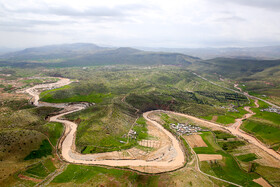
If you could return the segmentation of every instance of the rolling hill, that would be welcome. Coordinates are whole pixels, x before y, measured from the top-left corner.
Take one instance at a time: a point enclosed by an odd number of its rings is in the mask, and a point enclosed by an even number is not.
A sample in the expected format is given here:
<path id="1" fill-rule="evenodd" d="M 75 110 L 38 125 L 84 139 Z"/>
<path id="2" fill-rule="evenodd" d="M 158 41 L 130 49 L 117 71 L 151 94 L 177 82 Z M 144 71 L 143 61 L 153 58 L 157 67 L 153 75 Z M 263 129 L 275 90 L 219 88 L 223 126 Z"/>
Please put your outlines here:
<path id="1" fill-rule="evenodd" d="M 127 47 L 115 48 L 110 48 L 100 47 L 94 44 L 75 43 L 77 44 L 72 44 L 56 45 L 33 48 L 28 48 L 21 51 L 10 53 L 0 56 L 1 61 L 0 62 L 0 66 L 10 65 L 13 66 L 44 66 L 57 67 L 80 66 L 108 65 L 117 65 L 115 64 L 124 65 L 188 65 L 200 59 L 198 58 L 178 53 L 158 52 L 149 52 Z"/>

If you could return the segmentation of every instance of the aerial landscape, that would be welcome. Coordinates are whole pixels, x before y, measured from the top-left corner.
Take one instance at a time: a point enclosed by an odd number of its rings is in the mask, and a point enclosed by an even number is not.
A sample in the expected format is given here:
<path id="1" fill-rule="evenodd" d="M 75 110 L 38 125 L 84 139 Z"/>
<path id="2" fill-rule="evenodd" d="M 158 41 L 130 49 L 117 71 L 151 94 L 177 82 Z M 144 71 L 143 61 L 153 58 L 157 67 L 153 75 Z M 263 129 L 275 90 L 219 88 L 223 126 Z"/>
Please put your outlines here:
<path id="1" fill-rule="evenodd" d="M 280 6 L 280 2 L 274 0 L 238 1 L 205 0 L 145 1 L 113 1 L 103 2 L 82 0 L 78 2 L 61 0 L 55 1 L 42 0 L 36 1 L 0 1 L 0 37 L 0 186 L 177 186 L 261 186 L 265 187 L 280 186 Z"/>

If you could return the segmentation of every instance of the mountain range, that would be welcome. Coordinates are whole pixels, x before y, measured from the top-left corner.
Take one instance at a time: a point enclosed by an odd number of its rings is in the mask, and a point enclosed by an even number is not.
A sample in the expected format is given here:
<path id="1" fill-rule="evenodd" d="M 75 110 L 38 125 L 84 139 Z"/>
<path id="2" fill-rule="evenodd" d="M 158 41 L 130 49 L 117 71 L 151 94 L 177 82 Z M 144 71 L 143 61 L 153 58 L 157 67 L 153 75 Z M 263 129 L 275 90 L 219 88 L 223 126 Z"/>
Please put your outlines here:
<path id="1" fill-rule="evenodd" d="M 8 53 L 0 56 L 0 60 L 2 61 L 2 65 L 5 64 L 19 64 L 17 63 L 26 64 L 32 63 L 37 65 L 64 66 L 80 66 L 103 65 L 128 64 L 131 65 L 164 65 L 162 64 L 183 65 L 190 64 L 195 61 L 199 60 L 199 58 L 183 54 L 178 53 L 164 52 L 155 52 L 145 51 L 127 47 L 115 48 L 101 47 L 94 44 L 82 43 L 77 43 L 73 44 L 69 44 L 55 45 L 32 48 L 28 48 L 20 51 Z"/>

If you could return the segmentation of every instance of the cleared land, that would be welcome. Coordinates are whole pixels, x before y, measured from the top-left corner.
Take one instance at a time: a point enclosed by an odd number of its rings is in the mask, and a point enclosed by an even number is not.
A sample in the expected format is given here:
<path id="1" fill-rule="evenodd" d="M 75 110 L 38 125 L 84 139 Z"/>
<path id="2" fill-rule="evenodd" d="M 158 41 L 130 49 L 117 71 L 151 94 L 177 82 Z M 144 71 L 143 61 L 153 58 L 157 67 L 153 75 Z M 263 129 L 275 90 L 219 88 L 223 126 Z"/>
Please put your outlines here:
<path id="1" fill-rule="evenodd" d="M 222 160 L 223 156 L 222 158 L 222 155 L 212 154 L 197 154 L 198 157 L 200 161 L 211 161 L 218 160 Z"/>
<path id="2" fill-rule="evenodd" d="M 188 141 L 189 145 L 193 148 L 198 147 L 207 147 L 207 145 L 203 140 L 200 135 L 191 135 L 189 136 L 184 136 L 184 138 Z"/>
<path id="3" fill-rule="evenodd" d="M 267 181 L 262 178 L 257 178 L 259 179 L 254 179 L 253 181 L 259 184 L 263 187 L 271 187 L 271 186 Z"/>

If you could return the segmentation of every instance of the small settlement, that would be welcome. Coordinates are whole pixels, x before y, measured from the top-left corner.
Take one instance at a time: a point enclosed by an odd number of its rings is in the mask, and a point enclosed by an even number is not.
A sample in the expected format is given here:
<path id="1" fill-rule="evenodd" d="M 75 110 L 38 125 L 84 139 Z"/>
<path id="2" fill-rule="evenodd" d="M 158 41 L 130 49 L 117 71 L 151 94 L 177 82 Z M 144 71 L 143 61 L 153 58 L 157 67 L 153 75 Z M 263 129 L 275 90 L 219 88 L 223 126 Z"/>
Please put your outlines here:
<path id="1" fill-rule="evenodd" d="M 273 112 L 274 113 L 280 114 L 280 109 L 269 107 L 271 108 L 261 109 L 261 111 Z"/>
<path id="2" fill-rule="evenodd" d="M 200 128 L 200 127 L 188 124 L 180 123 L 175 124 L 171 123 L 170 125 L 171 129 L 174 129 L 177 133 L 177 134 L 181 135 L 185 134 L 187 135 L 191 135 L 198 132 L 208 131 L 208 130 Z"/>

